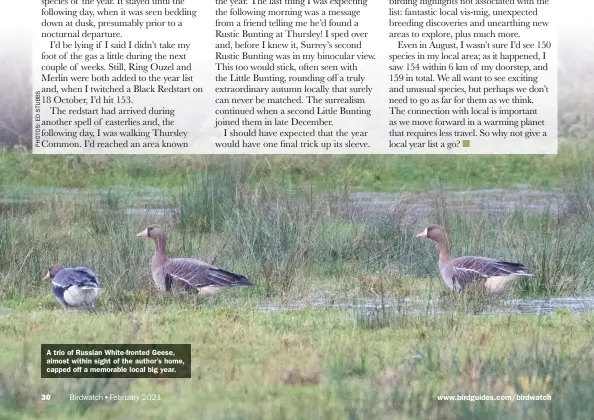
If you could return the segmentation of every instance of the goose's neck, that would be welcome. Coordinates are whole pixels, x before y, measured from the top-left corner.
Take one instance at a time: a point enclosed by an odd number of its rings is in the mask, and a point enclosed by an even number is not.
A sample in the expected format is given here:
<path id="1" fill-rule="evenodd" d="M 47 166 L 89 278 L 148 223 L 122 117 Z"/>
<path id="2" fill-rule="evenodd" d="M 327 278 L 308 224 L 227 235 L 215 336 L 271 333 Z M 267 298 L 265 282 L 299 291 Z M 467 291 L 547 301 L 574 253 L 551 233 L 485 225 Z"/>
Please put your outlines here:
<path id="1" fill-rule="evenodd" d="M 440 267 L 442 267 L 446 265 L 450 260 L 451 262 L 451 257 L 449 247 L 449 242 L 447 236 L 443 236 L 443 237 L 436 241 L 438 247 L 439 253 L 439 263 Z"/>
<path id="2" fill-rule="evenodd" d="M 160 261 L 164 261 L 167 259 L 166 252 L 166 239 L 164 235 L 160 236 L 158 236 L 154 239 L 155 245 L 155 259 L 162 260 Z"/>

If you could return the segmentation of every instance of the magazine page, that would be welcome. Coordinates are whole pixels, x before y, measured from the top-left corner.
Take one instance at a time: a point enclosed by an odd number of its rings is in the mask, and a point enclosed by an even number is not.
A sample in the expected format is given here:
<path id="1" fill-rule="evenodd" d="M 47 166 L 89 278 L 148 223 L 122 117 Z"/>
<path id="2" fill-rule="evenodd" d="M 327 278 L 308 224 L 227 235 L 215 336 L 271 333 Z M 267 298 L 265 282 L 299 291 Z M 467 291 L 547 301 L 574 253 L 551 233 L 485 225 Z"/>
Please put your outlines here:
<path id="1" fill-rule="evenodd" d="M 0 15 L 0 364 L 0 419 L 411 419 L 590 419 L 594 410 L 592 333 L 594 300 L 594 34 L 589 21 L 591 3 L 575 0 L 28 0 L 3 4 Z"/>

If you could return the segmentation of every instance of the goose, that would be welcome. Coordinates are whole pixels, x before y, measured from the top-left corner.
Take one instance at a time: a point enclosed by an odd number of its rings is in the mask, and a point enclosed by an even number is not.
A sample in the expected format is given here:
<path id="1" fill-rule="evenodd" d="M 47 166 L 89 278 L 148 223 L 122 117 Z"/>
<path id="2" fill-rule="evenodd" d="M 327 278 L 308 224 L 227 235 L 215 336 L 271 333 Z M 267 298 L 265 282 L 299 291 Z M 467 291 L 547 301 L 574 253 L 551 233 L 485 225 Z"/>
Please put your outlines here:
<path id="1" fill-rule="evenodd" d="M 166 236 L 164 230 L 158 225 L 151 225 L 136 235 L 140 237 L 147 237 L 153 240 L 155 244 L 155 253 L 152 260 L 151 269 L 153 279 L 160 291 L 170 291 L 176 289 L 186 291 L 197 291 L 199 295 L 208 296 L 213 296 L 231 287 L 244 286 L 253 286 L 253 283 L 243 276 L 224 270 L 202 261 L 188 258 L 168 258 L 166 252 Z"/>
<path id="2" fill-rule="evenodd" d="M 439 261 L 438 265 L 441 276 L 450 290 L 459 291 L 472 282 L 483 282 L 487 290 L 491 292 L 501 292 L 512 282 L 522 278 L 532 276 L 523 264 L 476 256 L 464 256 L 453 259 L 450 255 L 448 236 L 444 228 L 438 225 L 429 225 L 424 231 L 415 237 L 422 238 L 427 238 L 436 242 L 439 250 Z"/>
<path id="3" fill-rule="evenodd" d="M 49 268 L 48 272 L 43 278 L 43 280 L 51 279 L 52 283 L 53 292 L 56 298 L 65 311 L 69 308 L 93 308 L 97 299 L 100 288 L 100 283 L 95 273 L 87 267 L 83 267 L 65 268 L 57 264 Z"/>

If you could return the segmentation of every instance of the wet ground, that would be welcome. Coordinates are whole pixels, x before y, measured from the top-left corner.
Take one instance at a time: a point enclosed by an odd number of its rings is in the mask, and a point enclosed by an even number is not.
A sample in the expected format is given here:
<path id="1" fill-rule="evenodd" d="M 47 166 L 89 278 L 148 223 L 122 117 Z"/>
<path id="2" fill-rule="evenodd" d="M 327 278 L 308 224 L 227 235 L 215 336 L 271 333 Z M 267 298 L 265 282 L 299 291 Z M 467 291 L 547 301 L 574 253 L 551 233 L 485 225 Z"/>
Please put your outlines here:
<path id="1" fill-rule="evenodd" d="M 296 304 L 277 306 L 259 305 L 258 309 L 264 311 L 281 311 L 308 308 L 317 309 L 325 309 L 332 308 L 346 310 L 355 310 L 365 314 L 372 314 L 379 311 L 406 316 L 415 316 L 447 314 L 451 311 L 444 302 L 437 299 L 405 298 L 399 299 L 359 299 L 351 303 L 346 302 L 338 303 L 331 297 L 326 296 L 301 304 Z M 531 314 L 550 315 L 562 310 L 578 313 L 594 311 L 594 296 L 584 296 L 582 297 L 575 297 L 553 298 L 545 300 L 535 299 L 525 299 L 503 300 L 496 304 L 489 305 L 487 310 L 480 312 L 484 315 L 521 314 Z"/>
<path id="2" fill-rule="evenodd" d="M 379 217 L 397 212 L 406 215 L 414 215 L 415 220 L 422 216 L 427 216 L 439 206 L 444 210 L 483 213 L 504 213 L 516 210 L 535 213 L 553 212 L 555 213 L 567 211 L 567 203 L 562 191 L 553 190 L 549 191 L 543 191 L 526 188 L 520 188 L 513 190 L 504 190 L 500 189 L 468 191 L 411 192 L 391 193 L 380 193 L 358 192 L 350 193 L 346 196 L 339 196 L 335 194 L 325 194 L 324 199 L 327 216 L 345 219 L 362 220 L 372 217 Z M 125 213 L 133 215 L 168 216 L 177 214 L 177 208 L 136 208 L 125 209 Z"/>
<path id="3" fill-rule="evenodd" d="M 524 185 L 515 185 L 512 190 L 496 189 L 465 191 L 446 190 L 419 192 L 376 193 L 372 192 L 351 192 L 346 195 L 338 194 L 324 194 L 328 214 L 343 217 L 348 217 L 357 219 L 374 215 L 379 216 L 406 208 L 416 214 L 424 214 L 439 205 L 448 210 L 462 210 L 472 212 L 507 212 L 519 210 L 537 213 L 548 212 L 563 212 L 568 210 L 568 205 L 562 190 L 536 190 Z M 0 195 L 0 214 L 15 211 L 32 211 L 39 205 L 36 201 L 53 200 L 60 200 L 60 197 L 68 197 L 86 195 L 109 194 L 105 191 L 56 189 L 48 192 L 31 191 L 24 193 L 9 191 Z M 164 216 L 175 214 L 178 209 L 161 207 L 167 199 L 165 192 L 157 188 L 148 187 L 143 189 L 125 190 L 124 197 L 134 203 L 134 207 L 125 210 L 126 214 Z"/>
<path id="4" fill-rule="evenodd" d="M 380 214 L 397 210 L 402 206 L 407 206 L 422 214 L 426 214 L 438 205 L 450 211 L 455 210 L 460 210 L 479 213 L 490 212 L 504 213 L 519 210 L 536 213 L 551 212 L 563 212 L 567 210 L 567 204 L 563 192 L 559 190 L 546 191 L 530 189 L 525 187 L 512 190 L 495 189 L 487 190 L 461 191 L 452 191 L 407 192 L 391 194 L 387 193 L 352 193 L 349 197 L 353 214 L 358 215 L 368 215 L 374 212 Z"/>
<path id="5" fill-rule="evenodd" d="M 445 315 L 452 312 L 445 302 L 438 299 L 403 298 L 399 299 L 357 299 L 351 303 L 345 302 L 339 303 L 332 297 L 321 297 L 305 303 L 298 303 L 287 305 L 269 305 L 263 304 L 257 305 L 257 310 L 266 312 L 289 311 L 309 308 L 323 310 L 330 309 L 354 311 L 363 316 L 372 317 L 376 314 L 399 316 L 428 316 Z M 544 300 L 536 299 L 524 299 L 504 300 L 494 305 L 490 305 L 479 311 L 474 311 L 478 315 L 485 315 L 492 316 L 510 314 L 537 315 L 551 315 L 563 311 L 568 311 L 576 313 L 594 312 L 594 296 L 584 296 L 582 297 L 575 297 L 553 298 Z M 0 307 L 0 316 L 9 316 L 13 309 Z"/>

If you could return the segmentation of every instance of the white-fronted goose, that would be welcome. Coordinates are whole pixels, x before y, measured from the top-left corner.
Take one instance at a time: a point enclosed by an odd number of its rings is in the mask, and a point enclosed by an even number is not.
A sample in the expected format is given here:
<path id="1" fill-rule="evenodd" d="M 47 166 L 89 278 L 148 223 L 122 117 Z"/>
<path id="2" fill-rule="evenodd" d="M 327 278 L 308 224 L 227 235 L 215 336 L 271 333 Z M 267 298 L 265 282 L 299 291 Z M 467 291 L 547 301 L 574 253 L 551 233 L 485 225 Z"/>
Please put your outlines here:
<path id="1" fill-rule="evenodd" d="M 254 286 L 246 277 L 216 267 L 200 260 L 185 258 L 168 259 L 166 252 L 166 234 L 159 225 L 152 225 L 136 235 L 143 237 L 150 237 L 155 243 L 155 252 L 151 266 L 152 275 L 153 279 L 161 291 L 169 291 L 173 289 L 179 289 L 187 291 L 196 291 L 201 295 L 214 295 L 231 287 L 242 286 Z"/>
<path id="2" fill-rule="evenodd" d="M 100 288 L 100 284 L 98 279 L 94 272 L 88 268 L 84 267 L 65 268 L 60 265 L 53 265 L 48 271 L 43 280 L 51 279 L 53 292 L 58 302 L 62 305 L 64 310 L 71 308 L 93 308 L 97 299 Z"/>
<path id="3" fill-rule="evenodd" d="M 523 264 L 493 259 L 484 257 L 470 256 L 464 256 L 452 259 L 449 250 L 449 243 L 447 233 L 443 227 L 436 225 L 430 225 L 424 231 L 415 237 L 428 238 L 436 242 L 439 250 L 439 261 L 438 265 L 440 273 L 447 286 L 452 290 L 457 291 L 463 289 L 468 284 L 472 282 L 484 282 L 485 287 L 492 292 L 499 292 L 504 290 L 510 283 L 523 277 L 528 277 L 532 276 Z"/>

